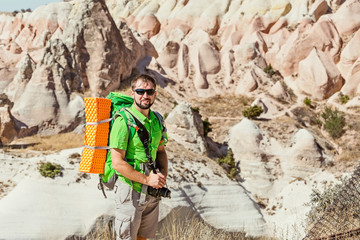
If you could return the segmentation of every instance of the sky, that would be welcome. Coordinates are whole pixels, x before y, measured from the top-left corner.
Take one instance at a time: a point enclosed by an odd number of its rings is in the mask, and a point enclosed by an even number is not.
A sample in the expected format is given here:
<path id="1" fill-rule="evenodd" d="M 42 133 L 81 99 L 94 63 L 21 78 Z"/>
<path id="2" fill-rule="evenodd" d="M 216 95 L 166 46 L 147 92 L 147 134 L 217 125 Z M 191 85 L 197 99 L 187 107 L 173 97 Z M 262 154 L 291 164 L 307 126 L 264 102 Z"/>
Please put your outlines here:
<path id="1" fill-rule="evenodd" d="M 0 0 L 0 12 L 11 12 L 15 10 L 19 10 L 23 9 L 25 10 L 29 8 L 32 10 L 36 9 L 38 6 L 47 4 L 51 2 L 60 2 L 63 0 Z"/>

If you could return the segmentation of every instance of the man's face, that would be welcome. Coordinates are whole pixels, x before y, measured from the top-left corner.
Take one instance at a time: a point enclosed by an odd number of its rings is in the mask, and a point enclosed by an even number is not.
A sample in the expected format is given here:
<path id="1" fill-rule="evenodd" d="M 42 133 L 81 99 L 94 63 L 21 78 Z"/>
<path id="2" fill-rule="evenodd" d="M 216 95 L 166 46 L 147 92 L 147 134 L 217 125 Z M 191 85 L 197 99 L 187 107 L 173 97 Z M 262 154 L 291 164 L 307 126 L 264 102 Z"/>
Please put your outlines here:
<path id="1" fill-rule="evenodd" d="M 138 80 L 135 85 L 135 89 L 131 91 L 131 95 L 134 99 L 136 105 L 141 109 L 148 109 L 151 107 L 155 100 L 157 92 L 154 90 L 154 86 L 152 82 L 151 81 L 143 82 L 142 80 Z M 154 93 L 152 95 L 151 92 L 153 89 Z M 146 90 L 150 90 L 150 92 L 148 91 Z"/>

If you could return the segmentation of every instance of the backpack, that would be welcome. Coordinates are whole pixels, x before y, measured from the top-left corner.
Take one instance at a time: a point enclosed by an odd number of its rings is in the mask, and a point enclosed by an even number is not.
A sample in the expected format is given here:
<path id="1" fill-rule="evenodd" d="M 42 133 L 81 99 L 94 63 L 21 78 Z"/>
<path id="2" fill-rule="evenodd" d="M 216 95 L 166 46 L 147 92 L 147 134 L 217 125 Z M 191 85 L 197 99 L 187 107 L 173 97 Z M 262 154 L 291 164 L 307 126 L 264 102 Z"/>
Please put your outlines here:
<path id="1" fill-rule="evenodd" d="M 143 133 L 147 132 L 145 128 L 141 123 L 128 109 L 133 103 L 133 98 L 129 96 L 119 93 L 111 92 L 106 98 L 111 100 L 111 107 L 110 118 L 112 119 L 109 124 L 109 135 L 113 124 L 117 117 L 121 116 L 127 124 L 129 135 L 128 142 L 138 133 L 141 140 L 148 155 L 148 151 L 147 140 L 149 136 L 142 136 Z M 108 146 L 107 150 L 106 161 L 104 167 L 104 173 L 99 174 L 99 180 L 98 189 L 102 191 L 105 198 L 107 198 L 105 193 L 104 186 L 111 190 L 113 189 L 117 178 L 116 171 L 112 167 L 111 154 Z M 153 112 L 157 118 L 163 133 L 163 137 L 166 130 L 164 120 L 160 113 L 153 111 Z M 152 164 L 152 158 L 147 160 Z"/>

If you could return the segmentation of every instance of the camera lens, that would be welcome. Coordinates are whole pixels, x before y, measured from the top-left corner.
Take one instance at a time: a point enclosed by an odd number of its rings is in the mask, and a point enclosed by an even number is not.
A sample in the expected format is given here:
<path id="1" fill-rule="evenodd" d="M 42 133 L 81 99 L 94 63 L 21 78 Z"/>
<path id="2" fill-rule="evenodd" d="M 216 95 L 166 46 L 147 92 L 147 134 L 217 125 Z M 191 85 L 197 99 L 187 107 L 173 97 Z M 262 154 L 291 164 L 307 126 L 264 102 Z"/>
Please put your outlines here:
<path id="1" fill-rule="evenodd" d="M 165 188 L 156 189 L 151 187 L 148 187 L 148 194 L 155 197 L 162 197 L 171 198 L 171 191 L 167 188 L 163 187 Z"/>

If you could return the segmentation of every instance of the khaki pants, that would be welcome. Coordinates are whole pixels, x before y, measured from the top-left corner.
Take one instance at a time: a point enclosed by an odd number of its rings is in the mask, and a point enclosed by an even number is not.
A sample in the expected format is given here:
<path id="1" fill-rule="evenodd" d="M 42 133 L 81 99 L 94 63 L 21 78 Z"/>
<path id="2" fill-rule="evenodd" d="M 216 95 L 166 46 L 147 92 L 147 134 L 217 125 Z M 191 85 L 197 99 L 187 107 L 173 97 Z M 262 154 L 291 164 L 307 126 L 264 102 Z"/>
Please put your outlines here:
<path id="1" fill-rule="evenodd" d="M 135 191 L 127 184 L 118 179 L 115 184 L 114 190 L 115 194 L 116 210 L 115 228 L 116 232 L 117 240 L 121 239 L 132 240 L 136 240 L 137 235 L 142 237 L 149 238 L 154 238 L 157 229 L 159 210 L 159 204 L 160 198 L 156 198 L 152 196 L 146 196 L 145 203 L 139 206 L 138 201 L 140 197 L 140 193 Z"/>

